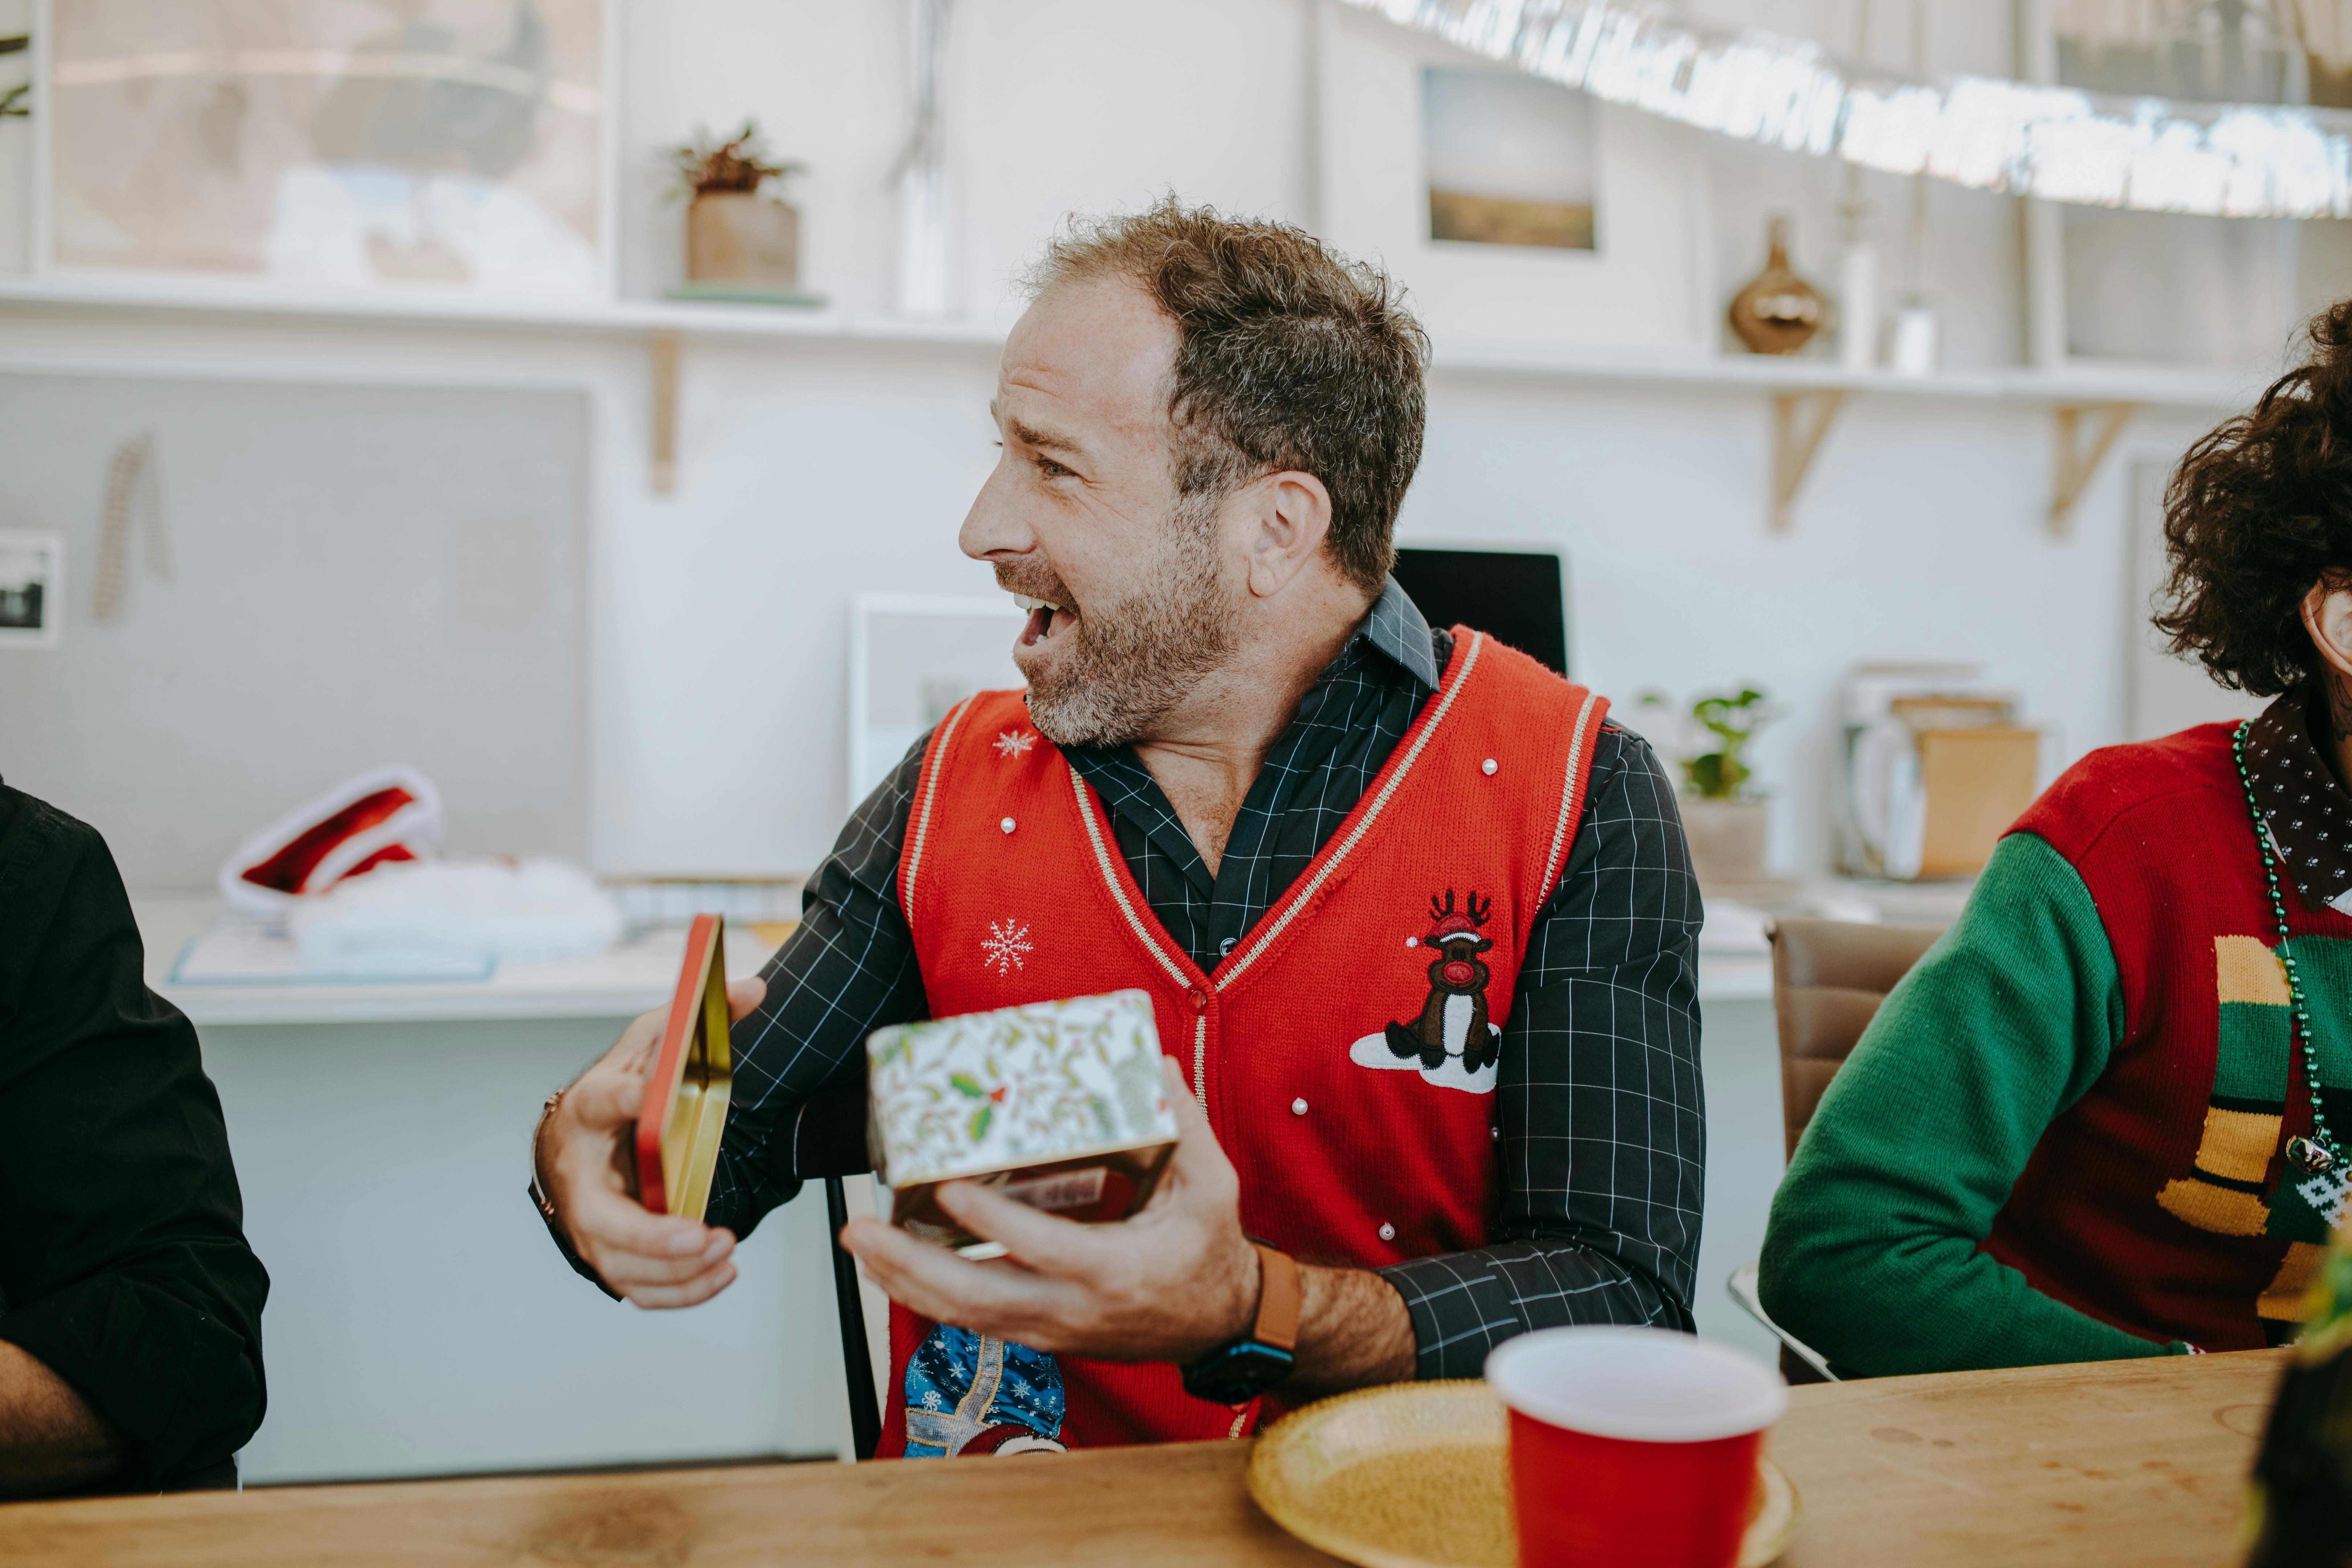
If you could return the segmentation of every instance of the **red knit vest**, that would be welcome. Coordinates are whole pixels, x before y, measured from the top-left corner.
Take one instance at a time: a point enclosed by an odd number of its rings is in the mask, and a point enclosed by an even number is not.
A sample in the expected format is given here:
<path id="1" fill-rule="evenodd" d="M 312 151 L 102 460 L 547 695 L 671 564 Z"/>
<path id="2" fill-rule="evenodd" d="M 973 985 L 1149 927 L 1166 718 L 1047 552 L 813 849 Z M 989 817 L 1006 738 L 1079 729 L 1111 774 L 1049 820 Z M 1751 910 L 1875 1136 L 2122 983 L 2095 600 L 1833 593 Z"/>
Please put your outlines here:
<path id="1" fill-rule="evenodd" d="M 2208 1351 L 2256 1348 L 2291 1335 L 2344 1189 L 2342 1176 L 2316 1183 L 2282 1159 L 2284 1142 L 2311 1127 L 2301 1056 L 2289 1043 L 2286 982 L 2258 847 L 2231 754 L 2228 724 L 2093 752 L 2063 775 L 2011 829 L 2040 835 L 2074 866 L 2090 893 L 2113 949 L 2124 1000 L 2124 1032 L 2098 1081 L 2047 1128 L 1983 1246 L 1998 1259 L 2022 1271 L 2036 1289 L 2113 1325 L 2161 1342 L 2182 1339 Z M 2342 1023 L 2352 994 L 2352 918 L 2306 904 L 2283 878 L 2290 935 L 2320 1047 L 2322 1080 L 2352 1090 L 2352 1041 Z M 2352 1100 L 2329 1089 L 2330 1125 L 2352 1128 Z"/>
<path id="2" fill-rule="evenodd" d="M 1481 1246 L 1497 1199 L 1493 1058 L 1531 925 L 1559 880 L 1580 815 L 1604 701 L 1493 639 L 1460 627 L 1444 679 L 1354 809 L 1283 896 L 1205 975 L 1164 931 L 1129 872 L 1103 803 L 1031 724 L 1020 692 L 984 693 L 954 709 L 929 742 L 898 886 L 935 1017 L 1136 986 L 1151 994 L 1163 1049 L 1178 1059 L 1240 1182 L 1244 1228 L 1305 1260 L 1370 1266 Z M 1054 1358 L 938 1327 L 894 1304 L 885 1456 L 907 1450 L 910 1360 L 922 1349 L 919 1452 L 991 1451 L 1013 1435 L 1076 1447 L 1238 1436 L 1254 1428 L 1266 1401 L 1233 1408 L 1184 1394 L 1175 1366 Z"/>

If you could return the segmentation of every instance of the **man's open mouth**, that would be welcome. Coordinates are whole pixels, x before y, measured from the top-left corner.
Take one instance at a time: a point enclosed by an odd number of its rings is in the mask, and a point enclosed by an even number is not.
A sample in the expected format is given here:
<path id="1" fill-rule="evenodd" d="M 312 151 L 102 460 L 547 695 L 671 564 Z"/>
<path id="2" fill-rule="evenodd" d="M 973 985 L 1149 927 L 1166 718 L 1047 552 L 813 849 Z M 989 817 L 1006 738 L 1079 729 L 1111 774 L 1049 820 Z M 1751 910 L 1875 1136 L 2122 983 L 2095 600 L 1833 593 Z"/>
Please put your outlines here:
<path id="1" fill-rule="evenodd" d="M 1049 641 L 1070 627 L 1079 618 L 1077 612 L 1052 601 L 1016 593 L 1013 596 L 1019 605 L 1030 612 L 1030 619 L 1020 639 L 1022 647 L 1033 647 L 1043 641 Z"/>

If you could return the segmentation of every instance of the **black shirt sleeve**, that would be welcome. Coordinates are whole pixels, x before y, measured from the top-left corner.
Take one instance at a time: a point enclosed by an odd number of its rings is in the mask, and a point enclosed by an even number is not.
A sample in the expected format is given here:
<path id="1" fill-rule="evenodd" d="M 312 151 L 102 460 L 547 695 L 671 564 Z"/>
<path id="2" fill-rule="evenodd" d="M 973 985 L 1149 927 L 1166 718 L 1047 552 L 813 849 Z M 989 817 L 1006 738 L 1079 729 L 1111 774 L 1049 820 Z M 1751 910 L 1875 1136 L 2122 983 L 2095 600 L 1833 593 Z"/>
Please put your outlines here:
<path id="1" fill-rule="evenodd" d="M 203 1070 L 198 1039 L 189 1020 L 143 984 L 143 949 L 119 872 L 97 831 L 15 790 L 0 785 L 0 1335 L 46 1363 L 126 1438 L 135 1456 L 135 1482 L 157 1487 L 226 1458 L 257 1429 L 266 1405 L 259 1326 L 269 1279 L 243 1236 L 241 1200 L 217 1093 Z"/>
<path id="2" fill-rule="evenodd" d="M 769 991 L 761 1007 L 732 1028 L 732 1099 L 706 1218 L 746 1237 L 766 1213 L 796 1195 L 803 1177 L 841 1168 L 835 1152 L 845 1141 L 863 1143 L 865 1037 L 877 1028 L 927 1017 L 928 1005 L 909 930 L 896 894 L 896 879 L 929 734 L 925 734 L 858 809 L 807 885 L 801 923 L 763 969 Z M 823 1129 L 802 1125 L 822 1115 L 829 1120 Z"/>

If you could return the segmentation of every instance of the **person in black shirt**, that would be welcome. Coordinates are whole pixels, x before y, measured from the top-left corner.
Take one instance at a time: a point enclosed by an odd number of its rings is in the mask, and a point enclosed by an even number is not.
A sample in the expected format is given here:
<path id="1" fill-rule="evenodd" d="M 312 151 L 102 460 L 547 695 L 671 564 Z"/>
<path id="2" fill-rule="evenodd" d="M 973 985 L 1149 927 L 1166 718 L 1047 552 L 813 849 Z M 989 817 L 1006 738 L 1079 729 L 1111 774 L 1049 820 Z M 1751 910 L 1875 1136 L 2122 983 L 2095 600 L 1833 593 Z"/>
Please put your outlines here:
<path id="1" fill-rule="evenodd" d="M 235 1453 L 258 1427 L 266 1405 L 259 1323 L 269 1279 L 243 1236 L 241 1202 L 218 1096 L 204 1071 L 192 1024 L 142 983 L 143 948 L 118 869 L 98 832 L 22 792 L 0 784 L 0 1498 L 230 1484 Z"/>

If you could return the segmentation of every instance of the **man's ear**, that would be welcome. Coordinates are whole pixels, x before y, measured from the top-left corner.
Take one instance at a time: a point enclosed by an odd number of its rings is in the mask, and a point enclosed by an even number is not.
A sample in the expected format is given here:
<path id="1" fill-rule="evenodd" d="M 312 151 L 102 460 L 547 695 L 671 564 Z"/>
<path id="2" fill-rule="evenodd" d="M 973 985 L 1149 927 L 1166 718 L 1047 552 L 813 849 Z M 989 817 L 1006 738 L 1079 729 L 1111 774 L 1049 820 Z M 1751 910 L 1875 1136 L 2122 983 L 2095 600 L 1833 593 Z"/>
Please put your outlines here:
<path id="1" fill-rule="evenodd" d="M 2340 680 L 2352 682 L 2352 585 L 2333 585 L 2324 578 L 2306 594 L 2301 607 L 2302 619 L 2317 652 Z"/>
<path id="2" fill-rule="evenodd" d="M 1242 546 L 1248 563 L 1248 587 L 1253 595 L 1265 599 L 1276 595 L 1321 553 L 1330 528 L 1331 504 L 1328 490 L 1317 477 L 1292 469 L 1261 477 L 1234 499 L 1244 509 Z"/>

